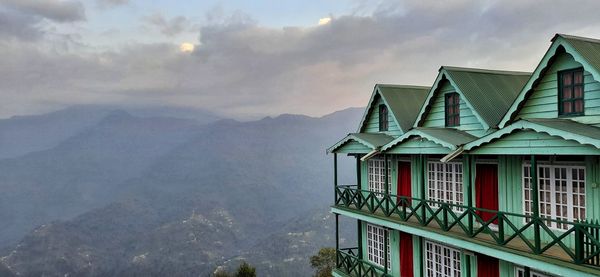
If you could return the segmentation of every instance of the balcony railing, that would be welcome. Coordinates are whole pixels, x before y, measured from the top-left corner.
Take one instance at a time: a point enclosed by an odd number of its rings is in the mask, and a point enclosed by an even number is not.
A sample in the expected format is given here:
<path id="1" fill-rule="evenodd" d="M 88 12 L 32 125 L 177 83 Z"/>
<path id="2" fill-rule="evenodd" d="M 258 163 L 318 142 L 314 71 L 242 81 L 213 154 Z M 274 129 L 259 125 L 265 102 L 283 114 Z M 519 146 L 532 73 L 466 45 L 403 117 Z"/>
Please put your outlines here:
<path id="1" fill-rule="evenodd" d="M 597 221 L 593 224 L 586 222 L 572 222 L 507 212 L 490 210 L 422 199 L 373 192 L 366 190 L 359 190 L 354 186 L 337 186 L 336 191 L 335 205 L 389 218 L 395 221 L 439 229 L 459 235 L 518 250 L 568 261 L 581 265 L 589 265 L 600 267 L 600 225 Z M 549 226 L 564 226 L 559 230 Z"/>
<path id="2" fill-rule="evenodd" d="M 336 251 L 337 259 L 336 269 L 347 275 L 355 277 L 390 277 L 393 275 L 385 274 L 383 267 L 377 266 L 363 260 L 358 257 L 358 248 L 343 248 Z"/>

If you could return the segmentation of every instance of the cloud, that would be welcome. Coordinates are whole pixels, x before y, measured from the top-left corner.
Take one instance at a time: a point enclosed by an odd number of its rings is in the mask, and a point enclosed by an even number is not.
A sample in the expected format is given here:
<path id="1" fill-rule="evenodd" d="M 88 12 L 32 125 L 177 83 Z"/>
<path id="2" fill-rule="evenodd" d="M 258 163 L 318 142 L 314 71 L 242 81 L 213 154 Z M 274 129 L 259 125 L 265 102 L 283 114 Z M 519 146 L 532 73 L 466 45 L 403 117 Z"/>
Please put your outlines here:
<path id="1" fill-rule="evenodd" d="M 153 27 L 157 28 L 161 33 L 167 36 L 174 36 L 188 30 L 191 24 L 188 19 L 182 16 L 177 16 L 170 19 L 166 19 L 163 15 L 159 13 L 155 13 L 155 14 L 145 17 L 144 21 L 148 23 Z"/>
<path id="2" fill-rule="evenodd" d="M 124 5 L 130 3 L 130 0 L 96 0 L 97 6 L 98 6 L 102 8 L 109 8 Z"/>
<path id="3" fill-rule="evenodd" d="M 52 0 L 2 0 L 0 3 L 2 6 L 10 8 L 32 16 L 36 16 L 57 22 L 70 22 L 84 20 L 85 18 L 85 12 L 83 4 L 78 1 Z"/>
<path id="4" fill-rule="evenodd" d="M 57 53 L 35 43 L 0 42 L 0 94 L 4 101 L 0 102 L 0 116 L 44 111 L 73 104 L 92 103 L 158 104 L 192 106 L 204 108 L 234 117 L 269 115 L 283 113 L 323 114 L 347 107 L 365 105 L 374 83 L 390 83 L 431 85 L 440 65 L 450 65 L 532 71 L 546 49 L 554 33 L 566 33 L 600 38 L 600 20 L 595 13 L 600 4 L 594 1 L 581 1 L 574 7 L 568 2 L 558 2 L 553 5 L 539 5 L 532 1 L 461 1 L 432 1 L 384 2 L 367 15 L 338 15 L 328 24 L 322 26 L 273 28 L 261 25 L 242 13 L 236 13 L 230 16 L 209 15 L 210 21 L 199 29 L 199 41 L 193 43 L 198 46 L 192 53 L 181 53 L 179 43 L 151 44 L 134 44 L 108 52 L 85 51 Z M 162 17 L 154 26 L 168 26 L 172 22 Z M 178 27 L 165 33 L 177 33 Z"/>

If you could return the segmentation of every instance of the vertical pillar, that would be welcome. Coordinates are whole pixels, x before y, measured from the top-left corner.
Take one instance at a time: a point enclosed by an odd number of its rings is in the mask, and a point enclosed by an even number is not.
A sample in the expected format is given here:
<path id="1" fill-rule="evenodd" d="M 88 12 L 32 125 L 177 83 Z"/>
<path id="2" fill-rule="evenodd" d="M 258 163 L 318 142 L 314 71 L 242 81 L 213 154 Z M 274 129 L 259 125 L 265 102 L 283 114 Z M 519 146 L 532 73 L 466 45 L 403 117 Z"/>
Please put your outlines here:
<path id="1" fill-rule="evenodd" d="M 469 154 L 464 154 L 465 162 L 466 160 L 465 167 L 465 168 L 467 172 L 467 177 L 466 175 L 467 181 L 467 189 L 466 193 L 467 197 L 467 206 L 469 207 L 468 214 L 468 225 L 469 235 L 472 236 L 474 232 L 473 231 L 473 211 L 471 208 L 473 207 L 472 198 L 472 171 L 473 167 L 471 166 L 472 164 L 472 158 Z"/>
<path id="2" fill-rule="evenodd" d="M 338 195 L 337 191 L 338 185 L 338 176 L 337 168 L 338 170 L 337 161 L 337 153 L 334 153 L 334 204 L 336 204 L 338 199 Z"/>
<path id="3" fill-rule="evenodd" d="M 335 229 L 336 235 L 335 239 L 336 259 L 336 266 L 340 265 L 339 264 L 339 254 L 338 256 L 339 248 L 339 214 L 336 213 L 335 216 Z"/>
<path id="4" fill-rule="evenodd" d="M 363 238 L 362 231 L 362 220 L 357 220 L 357 235 L 358 239 L 357 244 L 358 247 L 357 252 L 358 259 L 362 261 L 363 257 L 363 251 L 362 236 Z M 362 276 L 361 270 L 362 272 L 361 266 L 358 266 L 358 276 Z"/>
<path id="5" fill-rule="evenodd" d="M 389 164 L 388 159 L 388 155 L 386 154 L 384 154 L 384 159 L 385 183 L 385 193 L 384 197 L 385 205 L 385 214 L 388 215 L 389 213 L 389 172 L 388 168 Z"/>
<path id="6" fill-rule="evenodd" d="M 533 204 L 532 211 L 534 218 L 534 239 L 535 253 L 538 254 L 541 252 L 541 247 L 540 228 L 539 223 L 540 225 L 539 210 L 539 192 L 538 183 L 537 168 L 537 164 L 535 155 L 531 155 L 530 161 L 530 175 L 531 177 L 530 182 L 532 202 Z"/>
<path id="7" fill-rule="evenodd" d="M 357 185 L 357 190 L 356 192 L 358 197 L 357 200 L 357 208 L 360 209 L 362 208 L 362 184 L 361 186 L 362 179 L 361 172 L 362 172 L 361 168 L 361 164 L 360 155 L 356 155 L 356 175 L 357 181 L 356 179 Z"/>
<path id="8" fill-rule="evenodd" d="M 386 227 L 385 229 L 384 238 L 384 268 L 386 276 L 389 272 L 388 271 L 388 257 L 389 231 Z"/>
<path id="9" fill-rule="evenodd" d="M 425 225 L 426 221 L 426 210 L 425 205 L 427 205 L 426 201 L 425 203 L 426 197 L 426 185 L 428 169 L 427 168 L 427 156 L 425 155 L 420 155 L 421 157 L 421 172 L 420 177 L 421 181 L 420 188 L 421 198 L 421 202 L 423 205 L 421 207 L 421 225 Z"/>

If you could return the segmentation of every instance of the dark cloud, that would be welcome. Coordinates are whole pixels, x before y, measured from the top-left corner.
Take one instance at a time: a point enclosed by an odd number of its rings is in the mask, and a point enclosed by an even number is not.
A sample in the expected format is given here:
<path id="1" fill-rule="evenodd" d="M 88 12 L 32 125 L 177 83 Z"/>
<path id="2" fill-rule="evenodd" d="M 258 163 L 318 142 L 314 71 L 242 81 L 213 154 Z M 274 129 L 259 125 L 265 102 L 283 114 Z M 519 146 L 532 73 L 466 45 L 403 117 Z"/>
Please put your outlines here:
<path id="1" fill-rule="evenodd" d="M 167 36 L 173 36 L 189 30 L 191 24 L 187 18 L 180 16 L 174 17 L 170 19 L 166 19 L 162 14 L 156 13 L 149 16 L 144 17 L 144 21 L 149 24 L 153 27 L 158 29 L 161 33 Z"/>
<path id="2" fill-rule="evenodd" d="M 22 13 L 43 18 L 57 22 L 68 22 L 84 20 L 85 18 L 85 13 L 83 4 L 78 1 L 54 0 L 1 0 L 0 4 L 5 7 L 20 11 Z"/>
<path id="3" fill-rule="evenodd" d="M 86 103 L 169 104 L 201 107 L 236 117 L 285 113 L 321 114 L 350 106 L 365 105 L 374 83 L 393 83 L 431 85 L 440 65 L 450 65 L 532 71 L 546 49 L 554 33 L 560 32 L 600 38 L 600 21 L 595 12 L 600 6 L 596 1 L 558 2 L 551 5 L 539 5 L 534 1 L 445 1 L 385 2 L 368 15 L 335 16 L 330 23 L 322 26 L 273 28 L 260 25 L 241 12 L 228 17 L 210 15 L 208 24 L 199 29 L 200 38 L 193 53 L 181 53 L 174 44 L 135 44 L 110 52 L 83 51 L 58 53 L 36 45 L 11 42 L 0 43 L 0 91 L 4 100 L 0 105 L 2 115 L 40 111 L 71 104 Z M 172 21 L 161 17 L 154 26 L 169 26 Z M 180 28 L 165 29 L 165 34 L 176 34 Z"/>

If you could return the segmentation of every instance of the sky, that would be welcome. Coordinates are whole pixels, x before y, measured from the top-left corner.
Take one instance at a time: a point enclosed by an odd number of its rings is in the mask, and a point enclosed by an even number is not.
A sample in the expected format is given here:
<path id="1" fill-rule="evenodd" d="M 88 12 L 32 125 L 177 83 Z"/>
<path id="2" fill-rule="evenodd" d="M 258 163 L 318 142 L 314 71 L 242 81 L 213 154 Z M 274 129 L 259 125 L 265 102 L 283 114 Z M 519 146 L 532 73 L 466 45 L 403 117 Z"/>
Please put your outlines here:
<path id="1" fill-rule="evenodd" d="M 494 1 L 451 0 L 447 1 L 331 0 L 247 1 L 185 0 L 0 0 L 0 118 L 49 112 L 74 105 L 167 106 L 203 109 L 225 117 L 244 119 L 289 113 L 319 116 L 349 107 L 365 106 L 376 83 L 431 86 L 441 65 L 525 71 L 533 71 L 550 44 L 550 40 L 556 32 L 600 39 L 600 1 L 584 0 L 542 2 L 518 0 Z"/>

